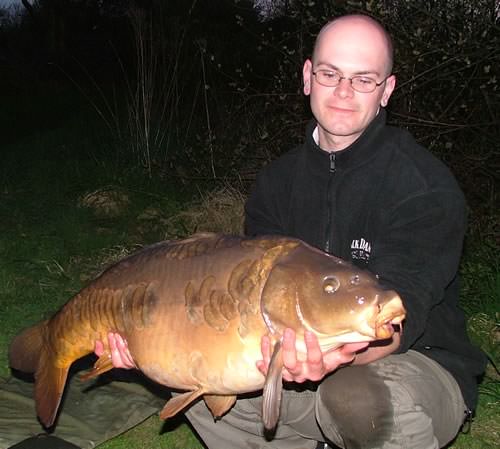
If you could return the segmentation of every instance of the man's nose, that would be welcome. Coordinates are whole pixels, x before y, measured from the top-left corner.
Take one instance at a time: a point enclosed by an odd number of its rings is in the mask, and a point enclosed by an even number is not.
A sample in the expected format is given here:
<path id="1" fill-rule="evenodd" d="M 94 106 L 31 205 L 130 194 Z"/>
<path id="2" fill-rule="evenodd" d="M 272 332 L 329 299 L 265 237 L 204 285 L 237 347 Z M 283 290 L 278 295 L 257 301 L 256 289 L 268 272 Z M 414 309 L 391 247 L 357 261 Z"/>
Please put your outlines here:
<path id="1" fill-rule="evenodd" d="M 354 91 L 352 87 L 351 80 L 346 78 L 341 78 L 338 85 L 336 87 L 334 91 L 334 95 L 336 95 L 340 97 L 341 98 L 351 97 L 354 95 Z"/>

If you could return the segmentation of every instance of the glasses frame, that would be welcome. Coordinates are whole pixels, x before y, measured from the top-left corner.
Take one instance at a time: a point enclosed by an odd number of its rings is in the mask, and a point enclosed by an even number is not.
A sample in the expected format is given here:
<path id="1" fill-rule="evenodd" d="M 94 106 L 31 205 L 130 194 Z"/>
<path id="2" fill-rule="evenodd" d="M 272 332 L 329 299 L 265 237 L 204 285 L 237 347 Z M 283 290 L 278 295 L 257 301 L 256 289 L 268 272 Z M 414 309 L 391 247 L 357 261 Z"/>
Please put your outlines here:
<path id="1" fill-rule="evenodd" d="M 369 91 L 361 91 L 357 89 L 353 86 L 352 82 L 354 78 L 364 77 L 363 75 L 357 75 L 350 77 L 340 76 L 340 73 L 334 70 L 323 69 L 319 69 L 315 71 L 312 71 L 312 75 L 315 77 L 316 81 L 319 84 L 325 87 L 336 87 L 341 84 L 342 79 L 349 80 L 351 88 L 355 91 L 361 93 L 371 93 L 373 92 L 384 83 L 387 81 L 391 74 L 387 75 L 382 81 L 377 83 L 376 80 L 370 77 L 365 77 L 370 79 L 375 82 L 373 89 Z M 328 85 L 323 83 L 318 80 L 317 75 L 318 72 L 328 72 L 335 73 L 339 75 L 338 82 L 333 85 Z"/>

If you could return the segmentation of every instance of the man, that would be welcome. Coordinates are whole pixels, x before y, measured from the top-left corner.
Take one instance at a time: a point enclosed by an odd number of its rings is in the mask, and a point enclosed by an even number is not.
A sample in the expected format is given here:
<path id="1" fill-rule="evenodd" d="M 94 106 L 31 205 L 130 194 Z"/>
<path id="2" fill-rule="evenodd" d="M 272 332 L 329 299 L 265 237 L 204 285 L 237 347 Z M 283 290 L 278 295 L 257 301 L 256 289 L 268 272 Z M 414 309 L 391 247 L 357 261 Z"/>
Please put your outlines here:
<path id="1" fill-rule="evenodd" d="M 281 416 L 274 439 L 266 441 L 260 422 L 261 397 L 240 399 L 230 412 L 216 423 L 202 401 L 187 410 L 187 416 L 207 446 L 212 449 L 264 448 L 313 449 L 322 440 L 345 448 L 426 449 L 442 447 L 454 438 L 477 403 L 476 378 L 484 371 L 485 359 L 481 352 L 472 346 L 467 338 L 463 314 L 458 307 L 457 271 L 466 224 L 465 201 L 457 183 L 446 167 L 413 140 L 409 133 L 387 126 L 385 109 L 397 81 L 392 73 L 392 46 L 390 38 L 378 22 L 364 15 L 348 15 L 330 22 L 319 33 L 311 60 L 306 61 L 303 68 L 304 93 L 309 96 L 314 119 L 307 128 L 305 143 L 265 167 L 259 175 L 246 207 L 246 231 L 249 235 L 279 234 L 297 237 L 319 248 L 348 260 L 377 274 L 382 283 L 399 293 L 408 312 L 403 328 L 388 341 L 369 345 L 351 344 L 322 354 L 314 334 L 305 333 L 307 354 L 296 353 L 294 332 L 288 328 L 283 337 L 284 378 L 288 382 L 283 395 Z M 124 342 L 111 334 L 110 342 L 115 366 L 134 366 Z M 258 362 L 259 369 L 265 374 L 269 361 L 269 339 L 262 339 L 263 360 Z M 313 386 L 305 381 L 320 381 Z"/>

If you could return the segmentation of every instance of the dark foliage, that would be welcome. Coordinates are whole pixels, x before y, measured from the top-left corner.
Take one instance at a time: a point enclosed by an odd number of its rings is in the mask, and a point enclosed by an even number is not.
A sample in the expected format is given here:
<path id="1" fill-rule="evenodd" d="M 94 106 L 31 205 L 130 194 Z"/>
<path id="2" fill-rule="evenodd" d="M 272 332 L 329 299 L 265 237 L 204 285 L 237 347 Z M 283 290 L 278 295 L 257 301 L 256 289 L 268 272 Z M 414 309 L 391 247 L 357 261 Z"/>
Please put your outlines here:
<path id="1" fill-rule="evenodd" d="M 391 122 L 410 129 L 420 141 L 446 162 L 457 175 L 475 210 L 490 216 L 497 196 L 500 107 L 499 71 L 500 43 L 498 2 L 494 0 L 400 1 L 349 1 L 333 0 L 322 2 L 275 1 L 272 15 L 261 16 L 249 0 L 171 0 L 167 1 L 153 0 L 41 0 L 31 3 L 25 0 L 26 7 L 16 20 L 2 19 L 0 37 L 3 89 L 34 96 L 41 91 L 58 96 L 62 85 L 69 85 L 84 94 L 113 138 L 119 157 L 142 164 L 152 176 L 156 173 L 186 177 L 237 177 L 251 180 L 260 166 L 301 140 L 305 122 L 310 118 L 307 101 L 301 93 L 301 67 L 311 51 L 315 36 L 327 19 L 349 12 L 367 13 L 379 19 L 393 35 L 395 50 L 395 70 L 399 82 L 389 107 Z"/>

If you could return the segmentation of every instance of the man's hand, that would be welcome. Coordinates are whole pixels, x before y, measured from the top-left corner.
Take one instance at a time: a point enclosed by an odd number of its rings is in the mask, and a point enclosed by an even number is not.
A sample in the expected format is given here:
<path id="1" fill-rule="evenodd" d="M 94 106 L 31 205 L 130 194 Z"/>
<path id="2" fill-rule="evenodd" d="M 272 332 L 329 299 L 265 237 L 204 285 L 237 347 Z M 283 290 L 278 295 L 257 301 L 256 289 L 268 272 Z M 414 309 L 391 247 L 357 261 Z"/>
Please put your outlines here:
<path id="1" fill-rule="evenodd" d="M 285 329 L 282 340 L 283 362 L 284 366 L 283 375 L 284 380 L 297 382 L 301 383 L 307 380 L 315 381 L 319 381 L 327 374 L 334 371 L 341 366 L 352 362 L 355 358 L 357 352 L 367 347 L 369 343 L 352 343 L 346 344 L 336 349 L 322 353 L 317 338 L 312 332 L 306 331 L 304 337 L 307 353 L 298 353 L 295 346 L 296 338 L 295 332 L 291 329 Z M 261 348 L 263 359 L 257 362 L 257 368 L 266 376 L 271 356 L 271 343 L 268 336 L 264 336 L 261 341 Z"/>
<path id="2" fill-rule="evenodd" d="M 112 363 L 115 368 L 124 368 L 126 369 L 137 368 L 128 348 L 127 342 L 122 338 L 120 334 L 110 332 L 108 335 L 109 352 L 110 351 Z M 100 357 L 104 352 L 104 345 L 102 341 L 98 340 L 95 343 L 95 354 Z"/>

